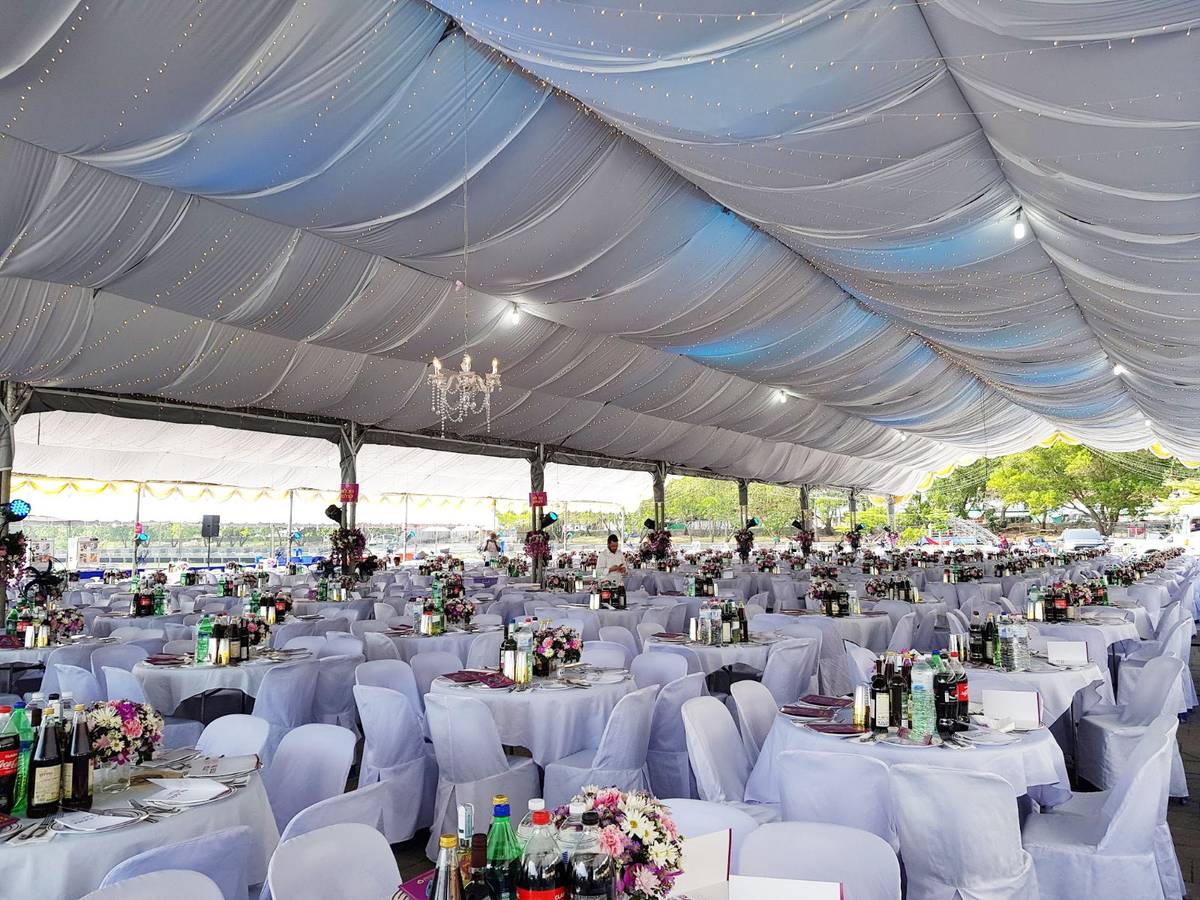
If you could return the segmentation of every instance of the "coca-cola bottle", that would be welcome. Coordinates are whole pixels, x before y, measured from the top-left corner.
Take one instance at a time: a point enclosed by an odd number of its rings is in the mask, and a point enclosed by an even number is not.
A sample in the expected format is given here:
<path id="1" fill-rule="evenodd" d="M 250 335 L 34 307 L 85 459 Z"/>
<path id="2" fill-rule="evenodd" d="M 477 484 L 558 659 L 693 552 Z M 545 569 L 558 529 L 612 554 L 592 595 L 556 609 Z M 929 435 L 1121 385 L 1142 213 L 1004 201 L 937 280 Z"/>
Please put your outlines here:
<path id="1" fill-rule="evenodd" d="M 616 900 L 616 873 L 613 859 L 602 847 L 599 829 L 599 816 L 594 810 L 582 814 L 582 834 L 568 860 L 572 900 Z"/>
<path id="2" fill-rule="evenodd" d="M 549 826 L 550 813 L 543 809 L 534 812 L 532 817 L 533 831 L 522 855 L 517 877 L 517 900 L 567 900 L 567 881 L 563 858 L 554 835 Z"/>

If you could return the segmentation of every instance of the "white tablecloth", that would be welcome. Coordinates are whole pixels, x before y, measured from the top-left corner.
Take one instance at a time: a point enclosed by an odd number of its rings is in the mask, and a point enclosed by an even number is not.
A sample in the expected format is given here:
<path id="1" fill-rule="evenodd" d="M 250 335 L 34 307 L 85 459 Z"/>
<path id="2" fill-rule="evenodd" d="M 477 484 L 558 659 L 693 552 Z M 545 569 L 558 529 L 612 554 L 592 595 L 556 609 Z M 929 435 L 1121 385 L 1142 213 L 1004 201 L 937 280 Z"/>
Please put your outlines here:
<path id="1" fill-rule="evenodd" d="M 1104 674 L 1108 690 L 1112 693 L 1112 683 L 1109 662 L 1109 647 L 1124 641 L 1139 639 L 1137 628 L 1133 623 L 1128 623 L 1093 625 L 1080 622 L 1050 624 L 1038 621 L 1036 628 L 1041 637 L 1049 640 L 1066 641 L 1083 641 L 1087 643 L 1089 659 L 1100 667 Z"/>
<path id="2" fill-rule="evenodd" d="M 327 615 L 345 610 L 355 610 L 359 613 L 358 620 L 363 621 L 373 618 L 373 605 L 375 601 L 372 597 L 362 599 L 335 602 L 331 601 L 297 600 L 293 602 L 293 612 L 297 615 Z"/>
<path id="3" fill-rule="evenodd" d="M 779 802 L 779 775 L 776 769 L 778 754 L 790 750 L 811 750 L 871 755 L 887 763 L 926 764 L 939 767 L 967 769 L 1000 775 L 1012 785 L 1017 796 L 1034 792 L 1038 801 L 1054 806 L 1070 797 L 1069 781 L 1062 752 L 1049 731 L 1043 728 L 1022 735 L 1018 743 L 1001 747 L 954 750 L 937 747 L 906 747 L 877 742 L 864 744 L 836 736 L 820 734 L 800 726 L 783 716 L 777 716 L 747 783 L 746 799 L 758 802 Z M 968 806 L 971 798 L 962 798 Z"/>
<path id="4" fill-rule="evenodd" d="M 765 668 L 771 645 L 780 639 L 774 633 L 755 637 L 753 633 L 753 626 L 751 622 L 751 641 L 744 643 L 729 644 L 721 646 L 713 646 L 689 642 L 674 645 L 687 647 L 698 655 L 705 674 L 710 674 L 726 666 L 736 663 L 743 663 L 761 671 Z M 646 644 L 660 643 L 651 638 Z"/>
<path id="5" fill-rule="evenodd" d="M 1069 710 L 1078 691 L 1092 689 L 1092 700 L 1114 703 L 1110 682 L 1106 676 L 1106 666 L 1093 663 L 1081 669 L 1063 669 L 1050 667 L 1045 660 L 1033 659 L 1035 671 L 1007 672 L 990 667 L 966 666 L 972 703 L 981 702 L 983 689 L 1012 690 L 1036 690 L 1042 699 L 1042 721 L 1048 726 Z"/>
<path id="6" fill-rule="evenodd" d="M 92 623 L 90 633 L 96 637 L 107 637 L 115 630 L 122 627 L 135 627 L 145 629 L 162 629 L 165 623 L 182 624 L 185 617 L 182 613 L 173 615 L 134 617 L 110 616 L 97 616 Z"/>
<path id="7" fill-rule="evenodd" d="M 471 644 L 480 634 L 496 632 L 503 629 L 487 628 L 472 632 L 458 632 L 448 631 L 440 635 L 432 636 L 411 634 L 407 635 L 388 635 L 396 646 L 402 659 L 407 662 L 418 653 L 439 651 L 455 653 L 465 665 Z"/>
<path id="8" fill-rule="evenodd" d="M 185 699 L 215 688 L 228 688 L 240 690 L 249 696 L 255 696 L 268 670 L 277 663 L 261 660 L 234 666 L 190 666 L 174 667 L 154 666 L 144 662 L 136 664 L 132 672 L 140 681 L 150 704 L 158 711 L 170 715 Z"/>
<path id="9" fill-rule="evenodd" d="M 491 711 L 503 745 L 527 747 L 535 762 L 542 766 L 584 749 L 597 747 L 611 712 L 622 696 L 636 688 L 633 680 L 628 678 L 616 684 L 594 685 L 586 689 L 534 689 L 521 692 L 489 689 L 477 686 L 461 686 L 439 677 L 431 684 L 431 692 L 470 696 L 485 703 Z"/>
<path id="10" fill-rule="evenodd" d="M 835 628 L 844 639 L 868 648 L 877 653 L 881 653 L 887 649 L 893 630 L 890 619 L 887 615 L 871 616 L 859 616 L 837 617 L 831 619 Z"/>
<path id="11" fill-rule="evenodd" d="M 105 875 L 117 864 L 141 852 L 239 825 L 248 825 L 256 836 L 249 853 L 248 884 L 265 881 L 268 863 L 280 836 L 260 777 L 254 775 L 245 787 L 227 799 L 197 807 L 152 823 L 144 822 L 110 832 L 97 834 L 59 834 L 48 843 L 14 848 L 11 844 L 0 844 L 0 895 L 6 898 L 37 898 L 41 900 L 74 900 L 98 888 Z M 141 785 L 123 794 L 95 794 L 93 810 L 127 806 L 129 797 L 146 797 L 159 791 L 155 785 Z"/>
<path id="12" fill-rule="evenodd" d="M 44 662 L 46 658 L 58 646 L 52 646 L 44 648 L 24 649 L 0 649 L 0 666 L 21 665 L 36 665 Z"/>

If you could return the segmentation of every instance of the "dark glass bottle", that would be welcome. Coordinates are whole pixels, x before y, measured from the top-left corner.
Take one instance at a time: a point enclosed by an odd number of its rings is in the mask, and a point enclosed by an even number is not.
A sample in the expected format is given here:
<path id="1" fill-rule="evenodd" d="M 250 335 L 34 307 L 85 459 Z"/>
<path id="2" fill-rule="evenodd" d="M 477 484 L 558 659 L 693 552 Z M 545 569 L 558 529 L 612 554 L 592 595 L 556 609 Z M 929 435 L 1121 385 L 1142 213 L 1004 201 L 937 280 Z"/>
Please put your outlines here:
<path id="1" fill-rule="evenodd" d="M 949 669 L 944 658 L 939 655 L 934 657 L 937 666 L 934 677 L 934 694 L 936 714 L 936 727 L 939 735 L 946 736 L 953 733 L 956 729 L 957 707 L 957 693 L 954 681 L 954 675 Z"/>
<path id="2" fill-rule="evenodd" d="M 498 896 L 493 888 L 489 884 L 486 877 L 487 861 L 487 837 L 482 834 L 474 834 L 471 839 L 470 862 L 470 878 L 464 887 L 463 896 L 464 900 L 499 900 Z"/>
<path id="3" fill-rule="evenodd" d="M 517 873 L 516 900 L 567 900 L 567 883 L 565 867 L 560 850 L 549 825 L 550 816 L 547 810 L 538 810 L 533 813 L 534 830 L 522 855 Z"/>
<path id="4" fill-rule="evenodd" d="M 82 704 L 74 706 L 74 718 L 63 769 L 63 808 L 70 810 L 90 810 L 93 802 L 93 786 L 92 747 L 90 736 L 86 722 L 86 711 Z"/>
<path id="5" fill-rule="evenodd" d="M 969 633 L 969 658 L 972 664 L 982 664 L 984 656 L 983 624 L 979 612 L 975 611 L 972 616 Z"/>
<path id="6" fill-rule="evenodd" d="M 242 636 L 240 624 L 240 619 L 234 618 L 229 627 L 229 660 L 231 665 L 238 665 L 241 661 L 241 650 Z"/>
<path id="7" fill-rule="evenodd" d="M 871 683 L 872 723 L 871 723 L 873 731 L 880 732 L 886 731 L 890 723 L 890 696 L 887 678 L 884 671 L 884 659 L 876 659 L 876 671 Z"/>
<path id="8" fill-rule="evenodd" d="M 61 798 L 62 778 L 62 760 L 60 754 L 57 725 L 53 717 L 48 715 L 43 718 L 29 763 L 27 789 L 27 816 L 31 818 L 42 818 L 59 810 Z"/>
<path id="9" fill-rule="evenodd" d="M 901 668 L 893 665 L 888 684 L 889 694 L 890 726 L 898 729 L 904 725 L 903 719 L 905 706 L 904 695 L 904 681 Z"/>
<path id="10" fill-rule="evenodd" d="M 601 846 L 598 814 L 594 811 L 587 811 L 582 816 L 583 832 L 579 842 L 567 862 L 570 887 L 570 897 L 574 900 L 616 900 L 616 872 L 613 859 Z"/>
<path id="11" fill-rule="evenodd" d="M 989 664 L 993 663 L 996 643 L 998 639 L 998 633 L 993 615 L 989 614 L 983 629 L 983 657 L 982 662 Z"/>

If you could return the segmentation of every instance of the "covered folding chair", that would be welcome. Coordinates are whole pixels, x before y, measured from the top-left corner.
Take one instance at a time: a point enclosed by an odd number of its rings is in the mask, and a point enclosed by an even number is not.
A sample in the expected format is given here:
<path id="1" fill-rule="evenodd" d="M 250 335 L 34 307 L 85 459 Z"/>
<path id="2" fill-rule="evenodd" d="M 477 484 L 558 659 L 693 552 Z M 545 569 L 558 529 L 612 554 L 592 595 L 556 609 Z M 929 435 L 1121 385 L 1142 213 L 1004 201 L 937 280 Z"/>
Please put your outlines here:
<path id="1" fill-rule="evenodd" d="M 893 813 L 904 861 L 909 896 L 932 900 L 958 900 L 961 896 L 986 900 L 1039 900 L 1038 881 L 1032 858 L 1022 847 L 1016 799 L 1012 785 L 996 774 L 899 763 L 889 769 Z"/>
<path id="2" fill-rule="evenodd" d="M 730 690 L 736 714 L 739 731 L 752 768 L 757 759 L 761 748 L 778 714 L 777 704 L 769 689 L 762 684 L 751 680 L 733 682 Z"/>
<path id="3" fill-rule="evenodd" d="M 761 613 L 755 617 L 751 633 L 761 633 L 780 630 L 799 621 L 796 616 L 773 613 Z"/>
<path id="4" fill-rule="evenodd" d="M 888 767 L 883 761 L 862 754 L 796 750 L 782 752 L 777 759 L 781 800 L 781 816 L 786 821 L 823 822 L 867 831 L 886 841 L 894 851 L 900 847 L 892 820 Z"/>
<path id="5" fill-rule="evenodd" d="M 368 661 L 381 660 L 400 660 L 399 650 L 389 635 L 367 631 L 362 635 L 364 640 L 366 657 Z"/>
<path id="6" fill-rule="evenodd" d="M 671 643 L 652 641 L 646 645 L 646 651 L 654 653 L 660 653 L 676 655 L 684 659 L 687 665 L 688 674 L 705 673 L 704 666 L 699 656 L 693 648 Z"/>
<path id="7" fill-rule="evenodd" d="M 759 823 L 744 811 L 729 805 L 688 798 L 671 798 L 661 800 L 669 809 L 678 833 L 686 839 L 727 830 L 731 832 L 730 862 L 731 870 L 736 872 L 740 859 L 740 851 L 746 838 L 759 827 Z"/>
<path id="8" fill-rule="evenodd" d="M 855 685 L 869 683 L 874 675 L 875 663 L 877 657 L 875 653 L 869 649 L 849 641 L 843 641 L 847 656 L 848 670 L 851 680 Z"/>
<path id="9" fill-rule="evenodd" d="M 770 580 L 774 600 L 773 609 L 776 613 L 791 610 L 800 610 L 801 602 L 797 595 L 796 584 L 790 577 L 782 576 L 772 576 Z"/>
<path id="10" fill-rule="evenodd" d="M 348 775 L 354 760 L 356 737 L 354 733 L 337 725 L 321 724 L 306 724 L 288 732 L 280 743 L 271 764 L 263 772 L 263 781 L 278 829 L 282 830 L 297 813 L 311 805 L 344 792 Z"/>
<path id="11" fill-rule="evenodd" d="M 355 672 L 355 684 L 388 688 L 404 695 L 420 720 L 424 718 L 422 700 L 412 668 L 406 661 L 386 659 L 388 660 L 370 660 L 359 665 Z"/>
<path id="12" fill-rule="evenodd" d="M 745 838 L 741 846 L 735 873 L 741 875 L 841 883 L 845 897 L 857 900 L 901 900 L 900 869 L 896 854 L 888 844 L 874 834 L 845 826 L 804 822 L 778 822 L 763 825 Z"/>
<path id="13" fill-rule="evenodd" d="M 52 649 L 45 659 L 44 674 L 40 688 L 41 692 L 47 696 L 51 693 L 61 693 L 62 689 L 58 682 L 58 677 L 54 667 L 58 665 L 71 665 L 86 669 L 91 669 L 91 658 L 95 650 L 99 648 L 95 643 L 82 643 L 66 645 Z M 93 675 L 97 674 L 93 669 Z"/>
<path id="14" fill-rule="evenodd" d="M 694 797 L 697 791 L 690 764 L 681 708 L 688 700 L 705 695 L 705 677 L 699 673 L 689 675 L 685 674 L 661 686 L 655 700 L 650 739 L 647 752 L 647 766 L 652 792 L 656 796 Z"/>
<path id="15" fill-rule="evenodd" d="M 688 660 L 681 656 L 672 654 L 644 652 L 635 656 L 630 664 L 630 670 L 636 685 L 641 688 L 653 685 L 662 686 L 688 674 Z"/>
<path id="16" fill-rule="evenodd" d="M 313 700 L 312 718 L 316 722 L 339 725 L 357 735 L 357 728 L 354 699 L 352 691 L 355 684 L 355 673 L 358 666 L 365 661 L 363 655 L 339 655 L 335 656 L 324 656 L 317 661 L 318 675 Z"/>
<path id="17" fill-rule="evenodd" d="M 1161 656 L 1146 662 L 1134 690 L 1121 692 L 1121 702 L 1115 707 L 1106 705 L 1093 707 L 1079 720 L 1077 732 L 1078 774 L 1097 788 L 1108 789 L 1114 786 L 1125 771 L 1127 760 L 1151 723 L 1159 716 L 1176 714 L 1179 702 L 1179 685 L 1184 666 L 1183 660 L 1170 656 Z M 1188 790 L 1179 750 L 1176 744 L 1170 750 L 1170 796 L 1187 797 Z"/>
<path id="18" fill-rule="evenodd" d="M 153 848 L 129 857 L 109 871 L 100 886 L 107 887 L 153 872 L 176 870 L 189 870 L 207 876 L 217 885 L 224 900 L 245 900 L 248 894 L 248 848 L 255 839 L 253 830 L 246 826 L 237 826 L 208 833 L 201 836 Z"/>
<path id="19" fill-rule="evenodd" d="M 435 859 L 438 834 L 455 832 L 458 804 L 471 803 L 476 811 L 476 829 L 485 832 L 490 824 L 491 797 L 497 793 L 508 795 L 512 809 L 524 809 L 529 800 L 542 796 L 537 766 L 527 757 L 506 757 L 492 716 L 485 704 L 473 698 L 431 693 L 427 698 L 427 717 L 438 764 L 439 776 L 428 855 Z"/>
<path id="20" fill-rule="evenodd" d="M 163 870 L 132 878 L 88 893 L 80 900 L 162 900 L 166 896 L 172 900 L 226 900 L 219 887 L 211 878 L 198 872 L 185 870 Z"/>
<path id="21" fill-rule="evenodd" d="M 586 785 L 599 784 L 616 787 L 623 791 L 650 789 L 646 773 L 646 761 L 656 694 L 656 688 L 648 687 L 633 691 L 620 699 L 608 719 L 597 748 L 583 750 L 547 764 L 544 771 L 544 797 L 548 806 L 555 807 L 565 804 Z"/>
<path id="22" fill-rule="evenodd" d="M 344 823 L 323 827 L 280 844 L 271 859 L 267 880 L 272 895 L 281 900 L 362 900 L 366 898 L 389 898 L 394 896 L 400 883 L 400 875 L 396 860 L 386 839 L 378 830 L 359 823 Z M 347 873 L 347 865 L 352 865 L 353 871 Z"/>
<path id="23" fill-rule="evenodd" d="M 327 641 L 324 636 L 305 635 L 289 639 L 282 649 L 287 650 L 306 650 L 311 652 L 314 656 L 318 655 L 326 645 Z"/>
<path id="24" fill-rule="evenodd" d="M 311 721 L 314 698 L 319 671 L 316 660 L 276 665 L 270 668 L 264 677 L 256 696 L 252 715 L 266 720 L 270 727 L 268 740 L 263 752 L 264 763 L 269 765 L 277 746 L 287 732 Z"/>
<path id="25" fill-rule="evenodd" d="M 462 668 L 462 661 L 456 654 L 445 651 L 430 651 L 416 654 L 411 658 L 410 663 L 416 682 L 419 696 L 423 704 L 432 684 L 433 680 L 442 675 L 458 671 Z"/>
<path id="26" fill-rule="evenodd" d="M 433 802 L 437 787 L 437 768 L 429 746 L 424 741 L 421 721 L 406 696 L 388 688 L 363 685 L 354 687 L 354 695 L 364 734 L 364 747 L 359 781 L 360 785 L 382 782 L 387 784 L 387 799 L 383 812 L 383 831 L 391 843 L 407 841 L 419 828 L 429 826 L 433 816 Z"/>
<path id="27" fill-rule="evenodd" d="M 57 678 L 62 691 L 71 693 L 77 702 L 87 705 L 106 698 L 95 676 L 88 670 L 77 666 L 60 664 L 55 666 Z"/>
<path id="28" fill-rule="evenodd" d="M 1175 745 L 1178 719 L 1170 714 L 1157 717 L 1146 729 L 1113 790 L 1096 794 L 1076 794 L 1064 812 L 1053 811 L 1027 818 L 1022 834 L 1023 844 L 1034 860 L 1044 897 L 1095 897 L 1180 898 L 1183 894 L 1182 879 L 1166 820 L 1171 751 Z"/>
<path id="29" fill-rule="evenodd" d="M 362 639 L 346 634 L 331 633 L 326 635 L 325 644 L 318 651 L 318 655 L 322 657 L 337 656 L 364 656 L 364 643 Z"/>
<path id="30" fill-rule="evenodd" d="M 812 690 L 818 679 L 818 671 L 820 643 L 812 638 L 793 638 L 778 642 L 771 647 L 762 677 L 762 684 L 771 693 L 778 705 L 790 703 Z"/>
<path id="31" fill-rule="evenodd" d="M 599 637 L 601 641 L 616 643 L 624 647 L 626 652 L 625 664 L 626 668 L 639 653 L 637 642 L 633 633 L 623 626 L 602 626 L 599 630 Z"/>
<path id="32" fill-rule="evenodd" d="M 257 754 L 261 759 L 268 740 L 270 727 L 265 720 L 248 715 L 234 714 L 215 719 L 204 728 L 196 743 L 196 748 L 207 756 L 213 757 Z"/>
<path id="33" fill-rule="evenodd" d="M 96 647 L 92 653 L 90 659 L 91 670 L 96 677 L 102 692 L 106 692 L 106 686 L 103 675 L 104 667 L 122 668 L 131 671 L 137 663 L 145 659 L 149 654 L 141 647 L 130 644 L 110 644 Z"/>
<path id="34" fill-rule="evenodd" d="M 164 715 L 164 724 L 162 745 L 164 749 L 195 747 L 204 728 L 203 723 L 195 720 L 172 716 Z M 131 672 L 119 668 L 105 667 L 103 671 L 107 688 L 107 700 L 125 700 L 144 704 L 148 702 L 141 684 Z"/>
<path id="35" fill-rule="evenodd" d="M 745 803 L 745 790 L 751 767 L 750 762 L 730 713 L 723 703 L 712 697 L 701 696 L 686 701 L 681 708 L 688 751 L 700 799 L 733 805 L 743 810 L 761 823 L 778 819 L 778 807 L 772 804 Z"/>
<path id="36" fill-rule="evenodd" d="M 321 828 L 336 824 L 349 823 L 359 823 L 374 828 L 378 828 L 386 804 L 391 803 L 393 799 L 386 784 L 378 782 L 369 785 L 359 786 L 354 790 L 334 795 L 305 807 L 296 813 L 281 832 L 280 841 L 283 842 Z M 267 900 L 269 892 L 264 883 L 264 892 L 259 900 Z"/>
<path id="37" fill-rule="evenodd" d="M 581 662 L 595 666 L 605 668 L 621 669 L 625 667 L 626 649 L 620 644 L 597 640 L 584 642 L 581 654 Z"/>

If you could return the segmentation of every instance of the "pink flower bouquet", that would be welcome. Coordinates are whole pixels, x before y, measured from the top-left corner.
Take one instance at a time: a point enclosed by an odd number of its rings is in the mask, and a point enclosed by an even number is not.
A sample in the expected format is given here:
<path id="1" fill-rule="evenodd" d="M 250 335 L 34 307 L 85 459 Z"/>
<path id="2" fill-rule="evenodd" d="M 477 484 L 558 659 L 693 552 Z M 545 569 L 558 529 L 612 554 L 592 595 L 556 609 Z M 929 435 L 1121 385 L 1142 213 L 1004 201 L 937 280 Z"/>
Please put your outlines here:
<path id="1" fill-rule="evenodd" d="M 87 710 L 87 721 L 97 764 L 119 766 L 128 763 L 141 763 L 151 759 L 155 748 L 162 742 L 164 720 L 151 706 L 124 700 L 111 700 L 92 703 Z"/>

